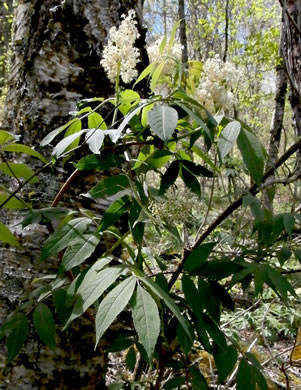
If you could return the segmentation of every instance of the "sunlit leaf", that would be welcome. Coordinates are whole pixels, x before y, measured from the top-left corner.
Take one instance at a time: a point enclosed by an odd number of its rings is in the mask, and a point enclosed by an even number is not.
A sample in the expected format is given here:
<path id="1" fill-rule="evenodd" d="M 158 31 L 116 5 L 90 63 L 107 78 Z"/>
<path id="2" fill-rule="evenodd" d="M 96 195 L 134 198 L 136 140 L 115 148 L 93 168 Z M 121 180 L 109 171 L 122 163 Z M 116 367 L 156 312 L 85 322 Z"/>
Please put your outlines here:
<path id="1" fill-rule="evenodd" d="M 77 118 L 75 118 L 71 120 L 64 125 L 59 127 L 51 132 L 45 137 L 43 139 L 40 144 L 42 145 L 40 146 L 45 146 L 49 144 L 55 137 L 70 126 L 74 123 L 80 120 Z"/>
<path id="2" fill-rule="evenodd" d="M 159 104 L 152 109 L 148 113 L 148 120 L 150 125 L 152 129 L 159 138 L 166 142 L 170 139 L 176 128 L 178 119 L 178 114 L 176 110 L 169 106 L 165 104 Z"/>
<path id="3" fill-rule="evenodd" d="M 13 134 L 4 130 L 0 130 L 0 145 L 4 144 L 12 140 L 16 140 L 20 137 Z"/>
<path id="4" fill-rule="evenodd" d="M 222 159 L 227 156 L 232 149 L 236 142 L 238 136 L 240 132 L 241 126 L 240 122 L 236 121 L 235 121 L 228 123 L 222 131 L 219 138 L 218 142 L 218 146 L 220 153 Z"/>
<path id="5" fill-rule="evenodd" d="M 14 177 L 18 179 L 24 178 L 22 179 L 29 180 L 32 176 L 32 178 L 29 183 L 36 183 L 40 180 L 35 176 L 34 177 L 34 172 L 28 165 L 21 163 L 17 163 L 8 162 L 4 163 L 0 163 L 0 171 L 4 172 L 6 174 L 11 177 Z"/>
<path id="6" fill-rule="evenodd" d="M 107 126 L 102 116 L 99 114 L 95 112 L 92 112 L 92 113 L 88 115 L 88 128 L 91 129 L 97 129 L 106 130 L 107 128 Z"/>
<path id="7" fill-rule="evenodd" d="M 39 159 L 44 163 L 47 163 L 47 160 L 38 152 L 32 148 L 29 147 L 25 145 L 19 144 L 10 144 L 8 145 L 3 147 L 3 151 L 12 152 L 22 153 L 35 157 Z"/>
<path id="8" fill-rule="evenodd" d="M 21 246 L 18 241 L 17 239 L 5 225 L 1 222 L 0 223 L 0 241 L 1 241 L 8 244 L 21 248 Z"/>
<path id="9" fill-rule="evenodd" d="M 53 150 L 52 155 L 56 158 L 60 157 L 68 148 L 75 140 L 79 139 L 82 134 L 88 131 L 86 130 L 81 130 L 77 132 L 66 137 L 61 141 L 57 144 Z"/>

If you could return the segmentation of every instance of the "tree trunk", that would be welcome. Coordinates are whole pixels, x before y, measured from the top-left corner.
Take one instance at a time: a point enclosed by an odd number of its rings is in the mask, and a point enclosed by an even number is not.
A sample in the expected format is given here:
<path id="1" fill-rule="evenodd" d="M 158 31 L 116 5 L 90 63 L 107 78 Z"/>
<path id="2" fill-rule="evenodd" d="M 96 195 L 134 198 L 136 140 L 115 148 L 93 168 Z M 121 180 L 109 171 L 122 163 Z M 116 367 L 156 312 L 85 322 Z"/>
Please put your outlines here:
<path id="1" fill-rule="evenodd" d="M 269 158 L 267 164 L 267 168 L 274 166 L 278 158 L 280 142 L 284 116 L 286 95 L 287 89 L 287 72 L 285 66 L 283 55 L 284 35 L 284 26 L 282 26 L 281 36 L 280 39 L 279 56 L 281 59 L 281 63 L 277 66 L 276 73 L 276 84 L 275 105 L 270 132 L 269 149 Z M 263 198 L 264 204 L 267 209 L 272 210 L 273 208 L 273 201 L 275 189 L 271 187 L 263 191 Z M 270 177 L 273 178 L 274 174 Z"/>
<path id="2" fill-rule="evenodd" d="M 69 120 L 69 111 L 74 110 L 78 99 L 97 96 L 107 96 L 114 91 L 108 81 L 100 64 L 102 49 L 111 26 L 119 25 L 121 15 L 134 8 L 139 19 L 141 15 L 142 1 L 136 0 L 70 0 L 24 1 L 20 0 L 15 15 L 12 55 L 6 106 L 6 124 L 10 130 L 21 134 L 24 143 L 35 144 L 49 132 Z M 57 347 L 55 353 L 38 340 L 36 333 L 30 332 L 29 339 L 16 359 L 11 363 L 7 363 L 4 342 L 0 343 L 0 389 L 12 390 L 71 389 L 106 389 L 108 362 L 108 355 L 103 346 L 94 351 L 95 337 L 95 327 L 85 318 L 77 319 L 64 333 L 57 329 Z M 54 273 L 57 268 L 58 262 L 55 258 L 39 265 L 40 249 L 48 234 L 40 225 L 31 225 L 22 231 L 19 227 L 22 220 L 11 214 L 4 222 L 13 227 L 24 248 L 22 252 L 10 248 L 0 247 L 0 273 L 1 277 L 0 290 L 0 324 L 4 321 L 10 312 L 23 302 L 25 288 L 27 297 L 34 287 L 31 282 L 33 278 L 42 275 Z M 53 199 L 59 186 L 54 177 L 43 173 L 40 177 L 40 187 L 33 190 L 39 198 L 40 204 L 49 205 Z M 144 34 L 137 45 L 143 46 Z"/>
<path id="3" fill-rule="evenodd" d="M 180 42 L 182 46 L 182 62 L 185 67 L 187 66 L 188 60 L 187 38 L 186 31 L 186 25 L 185 8 L 185 4 L 184 0 L 178 0 L 178 13 L 180 21 Z"/>
<path id="4" fill-rule="evenodd" d="M 291 89 L 290 101 L 293 113 L 293 124 L 297 138 L 301 136 L 301 2 L 298 0 L 279 0 L 283 8 L 284 15 L 284 19 L 283 23 L 284 27 L 284 58 Z M 300 175 L 301 165 L 301 151 L 299 150 L 293 174 Z M 296 199 L 298 199 L 298 195 L 296 192 Z"/>
<path id="5" fill-rule="evenodd" d="M 284 12 L 284 57 L 291 88 L 291 103 L 294 116 L 294 123 L 297 136 L 301 136 L 301 2 L 298 0 L 281 0 Z"/>
<path id="6" fill-rule="evenodd" d="M 0 45 L 0 96 L 1 96 L 5 82 L 6 75 L 7 69 L 6 62 L 7 58 L 7 54 L 9 50 L 9 45 L 11 33 L 11 25 L 12 21 L 11 21 L 13 13 L 13 1 L 11 0 L 8 1 L 0 0 L 0 18 L 1 22 L 0 27 L 0 38 L 1 36 Z"/>
<path id="7" fill-rule="evenodd" d="M 70 111 L 74 110 L 79 99 L 100 96 L 108 96 L 113 90 L 105 75 L 104 71 L 100 65 L 101 53 L 109 31 L 112 26 L 119 25 L 120 17 L 131 9 L 136 8 L 138 17 L 141 15 L 142 0 L 98 0 L 94 1 L 80 0 L 67 0 L 63 2 L 59 0 L 34 1 L 20 1 L 15 14 L 14 32 L 11 65 L 11 70 L 8 82 L 8 92 L 6 104 L 8 125 L 10 129 L 22 135 L 25 143 L 37 142 L 47 133 L 61 124 L 66 122 Z"/>

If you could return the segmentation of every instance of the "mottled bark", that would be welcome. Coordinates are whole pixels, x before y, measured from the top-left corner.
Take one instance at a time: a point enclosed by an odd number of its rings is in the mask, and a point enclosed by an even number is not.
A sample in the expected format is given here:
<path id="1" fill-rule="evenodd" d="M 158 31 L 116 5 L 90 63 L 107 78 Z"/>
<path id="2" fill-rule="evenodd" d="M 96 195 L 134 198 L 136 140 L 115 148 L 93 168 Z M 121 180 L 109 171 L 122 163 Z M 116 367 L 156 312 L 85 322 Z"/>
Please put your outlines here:
<path id="1" fill-rule="evenodd" d="M 6 73 L 7 69 L 6 62 L 7 58 L 7 54 L 9 50 L 9 45 L 11 33 L 11 29 L 13 10 L 13 1 L 11 0 L 8 1 L 0 0 L 0 21 L 1 19 L 0 28 L 0 96 L 5 83 Z"/>
<path id="2" fill-rule="evenodd" d="M 39 141 L 46 133 L 67 120 L 69 111 L 74 110 L 76 103 L 79 99 L 97 96 L 107 96 L 112 93 L 112 87 L 108 81 L 100 64 L 102 50 L 110 29 L 114 25 L 119 25 L 121 15 L 125 13 L 130 9 L 136 8 L 139 17 L 141 13 L 142 2 L 138 0 L 125 1 L 117 0 L 98 0 L 94 1 L 80 0 L 49 0 L 45 1 L 37 0 L 30 1 L 20 1 L 15 14 L 14 30 L 10 77 L 9 75 L 6 118 L 9 128 L 18 133 L 22 134 L 26 143 Z"/>
<path id="3" fill-rule="evenodd" d="M 294 115 L 294 123 L 296 131 L 296 135 L 301 136 L 301 2 L 298 0 L 280 0 L 284 11 L 284 19 L 283 23 L 284 27 L 284 57 L 291 88 L 291 104 Z"/>
<path id="4" fill-rule="evenodd" d="M 268 151 L 269 157 L 267 161 L 267 168 L 270 168 L 274 166 L 278 158 L 280 142 L 281 140 L 281 134 L 283 126 L 284 113 L 285 109 L 285 104 L 287 89 L 287 72 L 285 67 L 283 55 L 284 33 L 284 28 L 282 27 L 279 50 L 279 55 L 281 62 L 276 69 L 276 82 L 275 105 L 272 120 L 270 132 L 269 147 Z M 266 208 L 272 210 L 273 206 L 274 188 L 270 187 L 270 188 L 263 191 L 263 196 L 264 204 Z M 270 177 L 274 178 L 274 174 Z"/>
<path id="5" fill-rule="evenodd" d="M 284 50 L 283 50 L 286 68 L 291 88 L 290 101 L 293 114 L 293 124 L 296 136 L 301 137 L 301 4 L 300 0 L 280 0 L 284 14 L 283 22 L 284 30 Z M 295 175 L 301 175 L 301 150 L 298 151 L 294 172 Z M 296 198 L 298 198 L 297 189 L 300 191 L 300 186 L 296 186 Z"/>
<path id="6" fill-rule="evenodd" d="M 108 96 L 113 90 L 99 64 L 103 47 L 111 27 L 120 23 L 120 16 L 135 7 L 139 20 L 142 14 L 142 0 L 64 0 L 38 0 L 20 1 L 16 10 L 9 84 L 6 106 L 6 125 L 12 130 L 22 135 L 24 142 L 36 144 L 46 134 L 69 119 L 69 111 L 75 109 L 78 99 L 97 96 Z M 76 320 L 65 332 L 61 332 L 61 326 L 57 330 L 57 348 L 55 353 L 38 340 L 37 334 L 31 331 L 29 339 L 19 356 L 11 363 L 7 364 L 4 340 L 0 343 L 0 389 L 12 390 L 71 389 L 106 389 L 107 353 L 103 347 L 94 350 L 95 332 L 94 325 L 85 319 Z M 8 218 L 1 212 L 0 219 L 13 229 L 23 246 L 25 251 L 18 251 L 10 248 L 0 247 L 0 325 L 6 319 L 8 314 L 28 296 L 34 287 L 31 282 L 34 277 L 56 272 L 58 265 L 58 259 L 50 259 L 39 265 L 40 248 L 48 235 L 47 231 L 39 226 L 31 225 L 23 230 L 20 225 L 22 219 L 10 214 Z M 32 192 L 37 199 L 38 206 L 49 206 L 57 193 L 62 177 L 55 177 L 49 173 L 39 175 L 40 183 L 33 188 L 26 186 L 24 193 Z M 143 34 L 137 45 L 143 46 L 144 38 Z M 76 202 L 77 197 L 73 194 L 72 202 Z"/>

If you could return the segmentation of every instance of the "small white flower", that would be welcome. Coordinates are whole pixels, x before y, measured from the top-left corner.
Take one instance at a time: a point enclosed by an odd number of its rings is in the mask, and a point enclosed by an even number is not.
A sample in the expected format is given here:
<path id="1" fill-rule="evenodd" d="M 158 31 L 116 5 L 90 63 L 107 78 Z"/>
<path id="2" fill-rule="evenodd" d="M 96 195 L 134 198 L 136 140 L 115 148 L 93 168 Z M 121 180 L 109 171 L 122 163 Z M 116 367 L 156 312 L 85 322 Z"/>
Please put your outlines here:
<path id="1" fill-rule="evenodd" d="M 130 83 L 135 77 L 136 79 L 138 73 L 136 69 L 136 65 L 139 61 L 139 53 L 138 49 L 134 47 L 134 44 L 139 35 L 136 25 L 135 14 L 135 10 L 130 10 L 128 16 L 122 15 L 122 22 L 117 30 L 116 27 L 112 27 L 109 32 L 109 37 L 108 42 L 103 51 L 103 57 L 100 62 L 107 74 L 109 79 L 113 84 L 116 80 L 118 71 L 118 66 L 120 66 L 120 76 L 124 83 Z"/>
<path id="2" fill-rule="evenodd" d="M 241 70 L 236 68 L 236 67 L 233 63 L 223 62 L 219 59 L 217 57 L 206 60 L 203 67 L 203 76 L 199 82 L 199 87 L 196 89 L 195 94 L 196 99 L 210 111 L 214 112 L 219 108 L 230 109 L 233 105 L 235 101 L 235 97 L 231 90 L 236 90 L 240 81 L 241 81 L 243 75 Z"/>
<path id="3" fill-rule="evenodd" d="M 160 50 L 160 46 L 163 38 L 158 38 L 154 43 L 147 47 L 147 51 L 150 62 L 162 62 L 165 58 L 165 64 L 163 69 L 162 74 L 167 74 L 169 75 L 175 72 L 176 67 L 176 63 L 173 59 L 167 57 L 172 57 L 179 61 L 181 60 L 182 50 L 182 45 L 176 42 L 173 45 L 169 50 L 166 45 L 161 55 Z"/>

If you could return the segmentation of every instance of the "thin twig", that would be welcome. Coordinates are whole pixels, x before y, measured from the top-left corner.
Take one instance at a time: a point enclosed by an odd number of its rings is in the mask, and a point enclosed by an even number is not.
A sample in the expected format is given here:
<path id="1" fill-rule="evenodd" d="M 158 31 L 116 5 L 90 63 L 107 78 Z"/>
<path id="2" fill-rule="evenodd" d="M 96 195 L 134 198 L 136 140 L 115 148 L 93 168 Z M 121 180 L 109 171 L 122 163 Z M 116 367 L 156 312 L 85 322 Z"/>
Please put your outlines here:
<path id="1" fill-rule="evenodd" d="M 219 215 L 216 219 L 207 229 L 201 236 L 190 251 L 186 251 L 184 256 L 178 267 L 175 271 L 168 284 L 169 290 L 171 289 L 181 273 L 184 267 L 185 262 L 188 257 L 193 250 L 202 244 L 209 235 L 223 222 L 235 211 L 241 206 L 244 194 L 243 194 L 226 209 L 223 213 Z M 297 142 L 290 147 L 277 161 L 274 166 L 268 169 L 263 176 L 262 182 L 264 183 L 265 180 L 290 157 L 297 151 L 301 148 L 301 138 L 299 138 Z M 250 187 L 245 191 L 254 195 L 259 192 L 258 184 L 255 183 Z"/>
<path id="2" fill-rule="evenodd" d="M 267 307 L 267 308 L 264 313 L 261 324 L 261 334 L 265 345 L 271 357 L 278 368 L 280 368 L 280 365 L 273 354 L 273 351 L 272 351 L 270 346 L 264 333 L 264 324 L 267 316 L 270 310 L 273 303 L 274 303 L 275 299 L 273 299 L 269 304 Z"/>
<path id="3" fill-rule="evenodd" d="M 50 162 L 46 164 L 41 168 L 37 171 L 29 178 L 23 183 L 20 184 L 16 190 L 11 193 L 9 197 L 0 204 L 0 209 L 11 199 L 27 184 L 35 177 L 47 167 L 51 164 L 53 163 L 51 162 Z"/>

